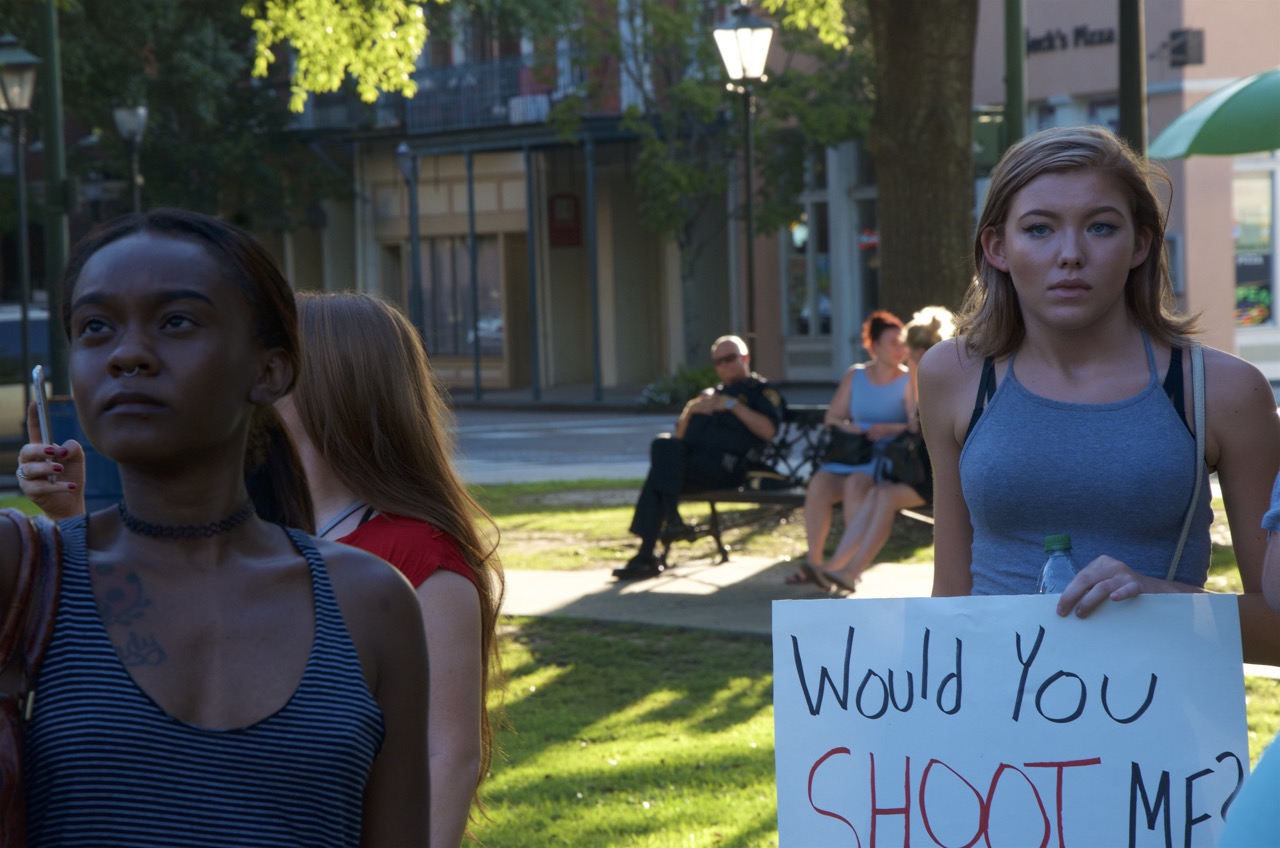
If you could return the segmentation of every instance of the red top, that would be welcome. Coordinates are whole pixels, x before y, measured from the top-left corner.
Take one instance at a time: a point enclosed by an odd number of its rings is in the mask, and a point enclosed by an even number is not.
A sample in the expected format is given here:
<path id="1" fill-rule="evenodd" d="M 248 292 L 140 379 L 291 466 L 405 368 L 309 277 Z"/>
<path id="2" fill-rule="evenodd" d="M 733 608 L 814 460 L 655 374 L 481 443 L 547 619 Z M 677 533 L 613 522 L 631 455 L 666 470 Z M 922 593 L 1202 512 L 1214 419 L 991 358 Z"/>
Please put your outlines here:
<path id="1" fill-rule="evenodd" d="M 423 521 L 397 516 L 378 514 L 338 541 L 367 551 L 385 560 L 401 571 L 415 589 L 439 569 L 460 573 L 476 585 L 476 577 L 464 559 L 455 540 L 446 533 Z"/>

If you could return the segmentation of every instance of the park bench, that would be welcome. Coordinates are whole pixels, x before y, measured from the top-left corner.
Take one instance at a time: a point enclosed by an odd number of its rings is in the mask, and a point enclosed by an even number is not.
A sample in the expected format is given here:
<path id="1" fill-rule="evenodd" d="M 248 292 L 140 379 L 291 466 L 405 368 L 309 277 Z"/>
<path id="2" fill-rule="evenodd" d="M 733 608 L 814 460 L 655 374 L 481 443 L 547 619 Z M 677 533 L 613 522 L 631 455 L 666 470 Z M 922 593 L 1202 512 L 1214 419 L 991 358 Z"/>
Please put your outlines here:
<path id="1" fill-rule="evenodd" d="M 729 561 L 729 551 L 723 540 L 723 531 L 768 521 L 783 519 L 803 506 L 807 484 L 813 473 L 821 466 L 828 439 L 824 423 L 827 406 L 795 404 L 787 407 L 777 435 L 766 447 L 758 461 L 754 462 L 743 485 L 733 488 L 684 493 L 680 497 L 681 503 L 706 503 L 710 509 L 706 523 L 691 524 L 692 534 L 684 536 L 680 541 L 692 541 L 709 536 L 714 540 L 721 563 Z M 900 510 L 900 515 L 932 525 L 931 506 Z M 759 508 L 722 512 L 718 509 L 718 504 L 749 504 Z M 666 563 L 671 541 L 663 540 L 659 554 L 661 562 Z"/>

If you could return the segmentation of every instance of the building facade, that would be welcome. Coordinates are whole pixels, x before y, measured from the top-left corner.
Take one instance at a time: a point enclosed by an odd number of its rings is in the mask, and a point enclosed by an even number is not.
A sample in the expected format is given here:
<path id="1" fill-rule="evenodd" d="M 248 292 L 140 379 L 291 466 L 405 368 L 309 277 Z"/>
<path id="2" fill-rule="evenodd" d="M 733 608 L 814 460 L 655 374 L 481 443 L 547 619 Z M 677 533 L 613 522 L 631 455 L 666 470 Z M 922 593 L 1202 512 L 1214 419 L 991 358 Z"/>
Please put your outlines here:
<path id="1" fill-rule="evenodd" d="M 622 113 L 642 102 L 647 75 L 625 74 L 626 58 L 584 71 L 568 43 L 491 38 L 462 24 L 452 40 L 427 45 L 414 99 L 386 98 L 376 107 L 355 106 L 340 98 L 313 98 L 303 125 L 332 143 L 336 131 L 352 164 L 355 203 L 330 205 L 325 229 L 280 236 L 276 248 L 300 287 L 373 290 L 401 303 L 421 324 L 434 364 L 456 395 L 495 389 L 528 389 L 534 399 L 547 387 L 639 388 L 683 365 L 702 366 L 710 340 L 727 331 L 746 333 L 746 250 L 753 250 L 755 303 L 754 366 L 777 381 L 832 383 L 862 355 L 859 326 L 878 301 L 878 236 L 874 164 L 855 142 L 809 153 L 795 220 L 775 233 L 747 240 L 739 215 L 743 202 L 739 169 L 717 209 L 700 219 L 698 260 L 684 273 L 676 244 L 643 226 L 635 180 L 636 139 L 623 129 Z M 1193 157 L 1169 162 L 1169 247 L 1175 285 L 1187 309 L 1201 314 L 1205 341 L 1254 361 L 1272 380 L 1280 380 L 1280 332 L 1272 310 L 1280 266 L 1275 260 L 1280 161 L 1271 152 L 1239 157 Z M 1255 0 L 1147 0 L 1145 14 L 1147 110 L 1151 138 L 1196 101 L 1235 79 L 1280 64 L 1280 4 Z M 1113 0 L 1025 0 L 1026 124 L 1023 131 L 1081 123 L 1118 124 L 1118 4 Z M 975 120 L 1001 115 L 1004 98 L 1004 0 L 980 0 L 974 86 Z M 606 77 L 605 96 L 569 136 L 547 122 L 555 103 L 581 89 L 587 72 Z M 981 204 L 994 138 L 978 123 L 974 197 Z M 409 186 L 396 161 L 402 143 L 417 160 L 417 227 L 411 222 Z M 626 0 L 607 7 L 622 20 Z M 416 231 L 418 274 L 412 272 Z"/>
<path id="2" fill-rule="evenodd" d="M 1162 162 L 1172 180 L 1168 225 L 1171 267 L 1175 283 L 1187 309 L 1201 314 L 1205 341 L 1254 362 L 1271 380 L 1280 380 L 1280 333 L 1271 307 L 1278 280 L 1275 261 L 1278 162 L 1272 152 L 1235 157 L 1199 156 Z M 1146 91 L 1149 137 L 1153 139 L 1179 115 L 1207 95 L 1237 79 L 1280 65 L 1280 3 L 1245 0 L 1149 0 L 1145 3 Z M 1118 128 L 1118 4 L 1112 0 L 1078 0 L 1069 4 L 1047 0 L 1025 0 L 1027 132 L 1050 126 L 1096 123 Z M 1003 4 L 1000 0 L 981 0 L 974 92 L 977 107 L 1003 105 Z"/>

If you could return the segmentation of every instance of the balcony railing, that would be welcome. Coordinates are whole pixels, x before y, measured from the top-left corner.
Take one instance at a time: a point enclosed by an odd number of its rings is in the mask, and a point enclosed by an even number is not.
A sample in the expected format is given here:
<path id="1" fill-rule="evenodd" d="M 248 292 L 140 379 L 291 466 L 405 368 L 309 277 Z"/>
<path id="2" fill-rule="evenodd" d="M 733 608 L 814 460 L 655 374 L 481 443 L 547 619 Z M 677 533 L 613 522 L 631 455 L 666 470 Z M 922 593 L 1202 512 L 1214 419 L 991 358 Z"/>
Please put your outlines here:
<path id="1" fill-rule="evenodd" d="M 412 75 L 419 89 L 411 100 L 398 95 L 384 95 L 374 104 L 363 103 L 355 94 L 341 93 L 314 96 L 294 126 L 300 129 L 399 129 L 410 134 L 416 134 L 546 122 L 553 102 L 578 88 L 583 74 L 573 55 L 537 57 L 513 56 L 482 62 L 425 68 Z"/>

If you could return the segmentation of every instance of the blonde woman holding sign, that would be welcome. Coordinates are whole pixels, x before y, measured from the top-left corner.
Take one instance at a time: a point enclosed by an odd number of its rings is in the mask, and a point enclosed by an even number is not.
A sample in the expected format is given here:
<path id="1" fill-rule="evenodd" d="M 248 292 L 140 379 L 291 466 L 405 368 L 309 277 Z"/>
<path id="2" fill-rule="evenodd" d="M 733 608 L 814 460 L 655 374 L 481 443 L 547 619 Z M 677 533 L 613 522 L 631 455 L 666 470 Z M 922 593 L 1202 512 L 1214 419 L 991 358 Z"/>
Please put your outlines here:
<path id="1" fill-rule="evenodd" d="M 1195 319 L 1176 313 L 1164 246 L 1165 219 L 1153 185 L 1156 170 L 1103 127 L 1068 127 L 1042 131 L 1013 146 L 994 171 L 974 246 L 976 274 L 957 322 L 957 338 L 932 348 L 919 366 L 922 421 L 935 474 L 935 595 L 1034 593 L 1046 534 L 1070 533 L 1079 572 L 1060 597 L 1058 614 L 1085 617 L 1102 605 L 1145 593 L 1202 592 L 1210 558 L 1208 473 L 1217 471 L 1244 589 L 1238 600 L 1246 660 L 1280 663 L 1280 620 L 1261 595 L 1265 534 L 1259 526 L 1280 461 L 1280 426 L 1270 385 L 1255 367 L 1222 351 L 1194 346 Z M 1193 389 L 1193 360 L 1203 351 L 1203 389 Z M 1206 410 L 1202 429 L 1193 420 L 1198 399 Z"/>

